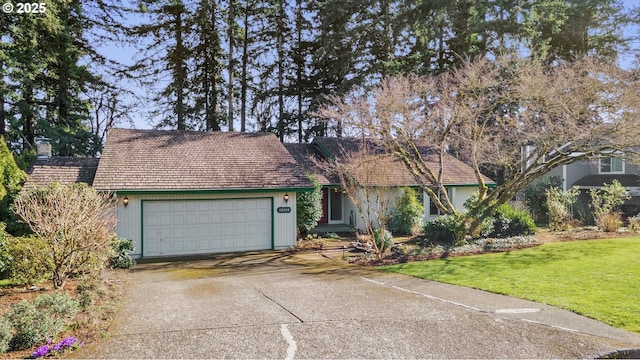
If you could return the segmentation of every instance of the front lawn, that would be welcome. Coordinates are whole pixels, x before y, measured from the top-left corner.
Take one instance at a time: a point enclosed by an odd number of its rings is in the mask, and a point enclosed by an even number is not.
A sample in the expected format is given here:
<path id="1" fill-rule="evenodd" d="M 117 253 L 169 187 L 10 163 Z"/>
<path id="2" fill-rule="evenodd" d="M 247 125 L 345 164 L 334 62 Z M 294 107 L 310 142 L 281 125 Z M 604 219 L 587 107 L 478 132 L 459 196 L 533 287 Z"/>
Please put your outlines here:
<path id="1" fill-rule="evenodd" d="M 428 279 L 485 290 L 548 304 L 567 309 L 629 331 L 640 333 L 640 255 L 640 236 L 631 238 L 550 243 L 533 248 L 503 253 L 451 258 L 410 263 L 381 267 L 387 270 Z"/>

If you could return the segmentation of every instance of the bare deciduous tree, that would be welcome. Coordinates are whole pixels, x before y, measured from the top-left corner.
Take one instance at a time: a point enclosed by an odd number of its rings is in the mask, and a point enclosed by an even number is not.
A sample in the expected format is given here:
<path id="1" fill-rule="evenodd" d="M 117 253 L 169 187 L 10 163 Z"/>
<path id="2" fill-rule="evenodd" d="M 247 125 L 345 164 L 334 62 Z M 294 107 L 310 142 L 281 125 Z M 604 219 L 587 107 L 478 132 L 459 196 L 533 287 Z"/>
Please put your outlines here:
<path id="1" fill-rule="evenodd" d="M 357 91 L 342 99 L 335 98 L 316 114 L 325 120 L 340 121 L 351 134 L 377 141 L 390 153 L 401 159 L 427 194 L 444 213 L 457 213 L 450 200 L 437 194 L 446 194 L 442 174 L 447 171 L 445 153 L 453 153 L 474 169 L 480 192 L 472 211 L 460 217 L 470 235 L 480 226 L 483 217 L 493 214 L 498 206 L 513 198 L 519 190 L 557 166 L 603 155 L 619 154 L 629 160 L 637 156 L 637 147 L 640 136 L 640 81 L 638 75 L 597 59 L 585 58 L 570 62 L 559 62 L 550 66 L 542 61 L 505 56 L 491 61 L 484 59 L 466 63 L 454 72 L 430 76 L 395 77 L 384 80 L 380 86 L 369 91 Z M 484 182 L 480 169 L 487 164 L 505 169 L 505 181 L 491 190 Z M 426 143 L 438 161 L 427 160 L 422 149 Z M 524 145 L 531 145 L 535 150 L 521 156 Z"/>
<path id="2" fill-rule="evenodd" d="M 338 179 L 343 192 L 355 207 L 362 222 L 364 232 L 371 241 L 373 250 L 379 256 L 387 250 L 384 239 L 387 228 L 397 196 L 395 184 L 389 183 L 391 167 L 387 165 L 394 160 L 389 154 L 375 150 L 371 142 L 362 140 L 357 151 L 342 150 L 334 159 L 316 163 Z M 376 231 L 381 240 L 376 242 Z"/>
<path id="3" fill-rule="evenodd" d="M 56 288 L 63 287 L 68 275 L 99 270 L 103 268 L 110 253 L 110 242 L 116 223 L 114 198 L 109 194 L 97 192 L 85 184 L 63 185 L 59 183 L 53 183 L 43 187 L 33 186 L 26 189 L 14 201 L 15 211 L 28 225 L 35 234 L 47 244 L 49 253 L 53 264 L 53 283 Z"/>

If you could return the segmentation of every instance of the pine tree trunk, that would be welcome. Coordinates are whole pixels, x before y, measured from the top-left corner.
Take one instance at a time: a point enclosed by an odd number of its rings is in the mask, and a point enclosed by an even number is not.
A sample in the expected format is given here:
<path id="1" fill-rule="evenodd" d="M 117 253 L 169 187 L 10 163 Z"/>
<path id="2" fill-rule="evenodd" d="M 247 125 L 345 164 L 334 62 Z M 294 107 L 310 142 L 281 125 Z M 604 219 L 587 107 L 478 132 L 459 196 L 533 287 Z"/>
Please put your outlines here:
<path id="1" fill-rule="evenodd" d="M 242 54 L 242 63 L 241 86 L 241 118 L 240 131 L 245 133 L 246 129 L 246 119 L 247 97 L 248 86 L 247 81 L 248 81 L 247 76 L 248 58 L 249 34 L 249 5 L 247 4 L 245 8 L 244 15 L 244 32 Z"/>
<path id="2" fill-rule="evenodd" d="M 229 49 L 228 56 L 228 74 L 229 78 L 228 87 L 228 117 L 229 131 L 232 132 L 234 131 L 234 94 L 233 90 L 234 74 L 234 68 L 233 64 L 234 60 L 233 55 L 233 38 L 234 6 L 235 8 L 234 0 L 229 0 L 228 27 L 228 45 Z"/>

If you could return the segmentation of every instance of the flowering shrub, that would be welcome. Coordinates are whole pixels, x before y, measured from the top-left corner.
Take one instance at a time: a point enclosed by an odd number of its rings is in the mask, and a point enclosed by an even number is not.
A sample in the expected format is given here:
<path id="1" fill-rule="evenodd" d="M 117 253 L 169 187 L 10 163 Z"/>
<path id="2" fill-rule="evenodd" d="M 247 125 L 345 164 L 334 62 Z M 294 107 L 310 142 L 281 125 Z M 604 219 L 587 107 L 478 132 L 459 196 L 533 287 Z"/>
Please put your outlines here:
<path id="1" fill-rule="evenodd" d="M 70 336 L 63 339 L 57 343 L 52 346 L 52 342 L 50 341 L 45 345 L 38 347 L 32 354 L 32 358 L 36 358 L 55 355 L 55 353 L 67 350 L 68 349 L 74 349 L 83 346 L 83 342 L 78 344 L 78 339 L 72 336 Z"/>

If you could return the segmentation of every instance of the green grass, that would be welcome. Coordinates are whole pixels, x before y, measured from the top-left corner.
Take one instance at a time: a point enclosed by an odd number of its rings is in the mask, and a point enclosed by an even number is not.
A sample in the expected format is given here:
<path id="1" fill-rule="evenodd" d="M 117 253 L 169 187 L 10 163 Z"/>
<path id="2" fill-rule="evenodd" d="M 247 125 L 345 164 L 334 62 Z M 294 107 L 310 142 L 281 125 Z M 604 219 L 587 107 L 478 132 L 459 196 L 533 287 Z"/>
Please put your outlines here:
<path id="1" fill-rule="evenodd" d="M 480 289 L 557 306 L 633 332 L 640 333 L 640 236 L 631 238 L 550 243 L 538 247 L 504 253 L 480 255 L 402 264 L 382 267 L 387 270 L 428 279 Z"/>

